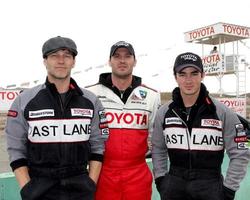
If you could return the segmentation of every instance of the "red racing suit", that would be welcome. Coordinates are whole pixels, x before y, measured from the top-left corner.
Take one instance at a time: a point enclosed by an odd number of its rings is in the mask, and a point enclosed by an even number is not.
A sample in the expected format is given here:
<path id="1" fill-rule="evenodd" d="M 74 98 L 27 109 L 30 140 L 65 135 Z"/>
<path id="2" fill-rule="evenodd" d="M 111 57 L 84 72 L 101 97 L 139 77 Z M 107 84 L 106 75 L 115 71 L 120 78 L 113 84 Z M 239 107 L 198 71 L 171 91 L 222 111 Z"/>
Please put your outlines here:
<path id="1" fill-rule="evenodd" d="M 100 79 L 98 84 L 88 87 L 93 92 L 96 94 L 102 103 L 106 111 L 106 116 L 109 126 L 109 137 L 106 142 L 103 165 L 100 175 L 96 193 L 96 200 L 129 200 L 133 199 L 140 200 L 150 200 L 152 192 L 152 175 L 145 161 L 145 156 L 148 150 L 148 145 L 147 141 L 151 134 L 153 127 L 153 122 L 155 115 L 160 103 L 160 97 L 159 93 L 141 84 L 141 78 L 134 76 L 133 77 L 132 85 L 122 93 L 114 86 L 112 84 L 110 73 L 100 74 Z"/>

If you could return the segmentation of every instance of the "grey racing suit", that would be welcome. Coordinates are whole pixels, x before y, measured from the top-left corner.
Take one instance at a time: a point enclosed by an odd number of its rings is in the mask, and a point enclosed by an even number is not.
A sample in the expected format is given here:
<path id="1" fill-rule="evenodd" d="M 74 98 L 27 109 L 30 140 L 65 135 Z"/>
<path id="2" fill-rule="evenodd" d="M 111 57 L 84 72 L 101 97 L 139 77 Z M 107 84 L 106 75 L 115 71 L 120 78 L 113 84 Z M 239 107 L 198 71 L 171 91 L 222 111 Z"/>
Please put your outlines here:
<path id="1" fill-rule="evenodd" d="M 10 164 L 13 170 L 26 165 L 28 168 L 31 181 L 22 188 L 21 192 L 23 199 L 27 199 L 46 198 L 42 195 L 50 195 L 47 191 L 51 191 L 51 196 L 55 195 L 55 199 L 61 199 L 58 191 L 67 192 L 66 188 L 71 186 L 74 194 L 74 184 L 83 190 L 75 189 L 80 193 L 80 199 L 84 198 L 83 193 L 94 193 L 95 189 L 95 184 L 88 176 L 87 166 L 90 160 L 103 162 L 104 142 L 107 138 L 108 132 L 104 110 L 100 101 L 94 94 L 87 90 L 80 88 L 72 78 L 69 88 L 63 99 L 58 92 L 55 85 L 46 80 L 46 83 L 23 91 L 15 100 L 8 113 L 7 124 L 5 129 L 7 140 L 7 148 L 10 159 Z M 86 177 L 85 182 L 81 181 L 77 184 L 82 177 Z M 74 197 L 68 192 L 71 197 L 65 198 L 69 199 Z"/>
<path id="2" fill-rule="evenodd" d="M 153 147 L 152 152 L 153 170 L 157 185 L 163 200 L 167 195 L 168 191 L 173 188 L 178 188 L 182 187 L 182 183 L 165 176 L 172 176 L 180 178 L 185 181 L 184 185 L 190 189 L 190 195 L 186 190 L 181 192 L 185 195 L 175 199 L 181 199 L 195 193 L 198 195 L 199 192 L 192 190 L 189 184 L 193 184 L 192 180 L 205 180 L 216 179 L 217 183 L 221 182 L 225 192 L 224 196 L 231 192 L 231 199 L 234 199 L 234 193 L 239 189 L 240 181 L 245 177 L 248 162 L 250 157 L 249 150 L 246 146 L 246 135 L 243 127 L 235 113 L 218 101 L 209 96 L 205 86 L 202 83 L 200 93 L 196 103 L 191 107 L 191 111 L 187 114 L 186 109 L 183 104 L 179 88 L 176 88 L 173 92 L 173 101 L 162 106 L 158 111 L 155 119 L 154 130 L 152 137 L 152 143 Z M 229 157 L 230 161 L 224 181 L 221 181 L 221 164 L 222 164 L 225 150 Z M 211 189 L 215 182 L 208 182 L 206 187 Z M 203 187 L 200 181 L 195 187 Z M 172 192 L 176 194 L 182 193 L 177 190 Z M 217 193 L 223 198 L 222 191 Z M 168 158 L 170 162 L 170 166 L 168 171 Z M 210 195 L 213 190 L 206 192 Z M 200 197 L 197 199 L 210 199 Z M 202 189 L 198 191 L 205 193 Z"/>

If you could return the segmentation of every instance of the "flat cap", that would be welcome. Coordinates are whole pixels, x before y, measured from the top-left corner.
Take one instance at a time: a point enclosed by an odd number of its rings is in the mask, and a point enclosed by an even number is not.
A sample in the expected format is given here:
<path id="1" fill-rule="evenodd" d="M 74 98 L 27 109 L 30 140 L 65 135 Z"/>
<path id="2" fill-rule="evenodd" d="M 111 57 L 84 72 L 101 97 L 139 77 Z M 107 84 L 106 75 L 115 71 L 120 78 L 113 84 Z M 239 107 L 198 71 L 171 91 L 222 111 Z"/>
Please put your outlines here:
<path id="1" fill-rule="evenodd" d="M 64 37 L 59 36 L 51 38 L 44 43 L 42 49 L 43 58 L 46 58 L 48 55 L 61 49 L 68 49 L 75 57 L 78 54 L 77 49 L 77 47 L 75 43 L 72 39 Z"/>

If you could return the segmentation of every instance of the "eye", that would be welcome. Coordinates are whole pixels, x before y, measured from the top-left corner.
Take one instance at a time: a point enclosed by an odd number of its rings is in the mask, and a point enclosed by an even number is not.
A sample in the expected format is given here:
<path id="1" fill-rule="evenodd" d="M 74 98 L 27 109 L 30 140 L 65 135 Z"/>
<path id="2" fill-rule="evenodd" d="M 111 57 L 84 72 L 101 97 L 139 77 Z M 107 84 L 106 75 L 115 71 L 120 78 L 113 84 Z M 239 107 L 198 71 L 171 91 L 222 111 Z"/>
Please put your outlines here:
<path id="1" fill-rule="evenodd" d="M 55 53 L 53 53 L 48 56 L 52 57 L 56 57 L 58 55 Z"/>
<path id="2" fill-rule="evenodd" d="M 185 74 L 183 73 L 177 73 L 179 77 L 185 77 Z"/>
<path id="3" fill-rule="evenodd" d="M 64 57 L 67 58 L 72 58 L 72 54 L 68 53 L 70 54 L 65 54 Z"/>
<path id="4" fill-rule="evenodd" d="M 193 75 L 191 76 L 196 76 L 200 73 L 197 71 L 190 73 Z"/>
<path id="5" fill-rule="evenodd" d="M 127 58 L 131 58 L 133 56 L 131 54 L 127 54 L 126 57 Z"/>

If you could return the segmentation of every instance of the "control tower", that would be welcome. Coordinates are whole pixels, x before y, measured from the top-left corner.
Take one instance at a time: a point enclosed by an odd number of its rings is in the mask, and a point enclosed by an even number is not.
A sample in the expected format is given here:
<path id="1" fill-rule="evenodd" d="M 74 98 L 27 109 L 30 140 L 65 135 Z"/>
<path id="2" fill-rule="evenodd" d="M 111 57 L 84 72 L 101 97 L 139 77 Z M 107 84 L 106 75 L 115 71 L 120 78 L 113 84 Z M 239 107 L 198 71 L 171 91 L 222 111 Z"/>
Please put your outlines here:
<path id="1" fill-rule="evenodd" d="M 219 91 L 220 95 L 224 94 L 224 91 L 222 87 L 222 79 L 224 75 L 230 74 L 234 74 L 236 77 L 236 90 L 234 95 L 237 97 L 246 95 L 246 61 L 243 55 L 239 54 L 239 44 L 242 40 L 250 38 L 250 27 L 241 26 L 237 25 L 219 22 L 215 24 L 195 29 L 184 33 L 186 42 L 200 44 L 202 45 L 202 58 L 205 72 L 207 76 L 216 76 L 219 82 Z M 214 51 L 206 51 L 204 50 L 209 46 L 209 50 L 211 50 L 215 47 Z"/>

